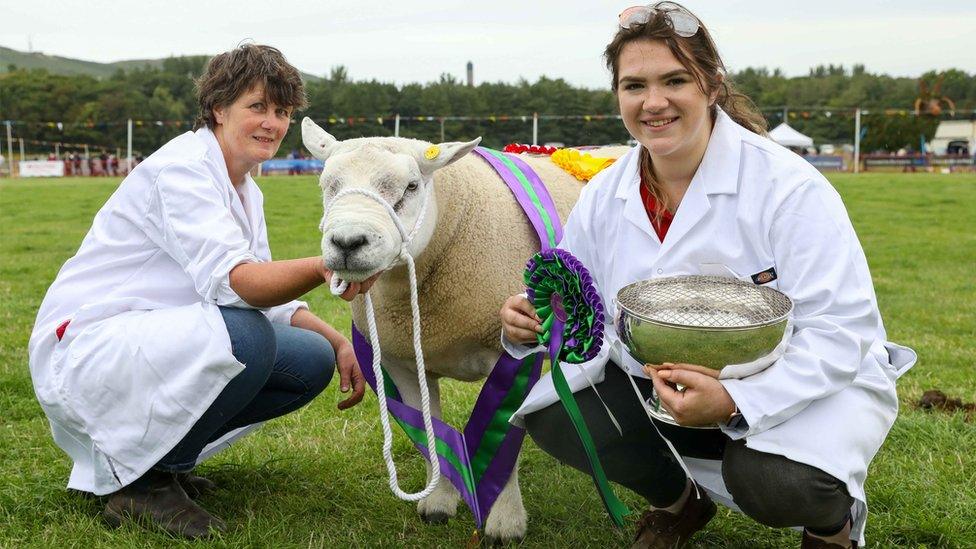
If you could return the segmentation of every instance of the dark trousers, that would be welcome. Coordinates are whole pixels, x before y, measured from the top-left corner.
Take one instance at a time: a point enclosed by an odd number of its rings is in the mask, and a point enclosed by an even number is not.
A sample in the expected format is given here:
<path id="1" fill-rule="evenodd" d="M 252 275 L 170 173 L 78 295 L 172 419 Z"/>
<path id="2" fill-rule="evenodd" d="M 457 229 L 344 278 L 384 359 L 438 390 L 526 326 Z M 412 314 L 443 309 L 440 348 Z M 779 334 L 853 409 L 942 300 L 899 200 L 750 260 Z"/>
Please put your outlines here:
<path id="1" fill-rule="evenodd" d="M 219 307 L 229 334 L 234 356 L 245 365 L 245 369 L 232 379 L 182 440 L 153 467 L 158 470 L 184 472 L 191 470 L 204 447 L 234 429 L 284 415 L 303 406 L 324 390 L 332 378 L 335 367 L 335 353 L 329 342 L 318 333 L 290 326 L 271 323 L 259 310 Z"/>
<path id="2" fill-rule="evenodd" d="M 722 460 L 723 479 L 735 502 L 746 515 L 763 524 L 774 527 L 804 526 L 816 531 L 835 532 L 845 524 L 853 501 L 842 481 L 814 467 L 796 462 L 779 455 L 765 453 L 746 448 L 744 441 L 732 441 L 719 430 L 688 429 L 655 422 L 683 456 Z M 605 380 L 595 386 L 620 425 L 623 435 L 619 434 L 592 388 L 581 390 L 574 395 L 595 443 L 602 465 L 609 479 L 643 496 L 653 507 L 667 507 L 679 499 L 686 485 L 686 475 L 649 421 L 623 370 L 611 363 L 607 367 Z M 562 405 L 558 402 L 525 417 L 527 431 L 539 447 L 560 461 L 589 474 L 589 467 L 582 446 Z M 652 385 L 649 380 L 634 378 L 645 399 L 651 395 Z"/>

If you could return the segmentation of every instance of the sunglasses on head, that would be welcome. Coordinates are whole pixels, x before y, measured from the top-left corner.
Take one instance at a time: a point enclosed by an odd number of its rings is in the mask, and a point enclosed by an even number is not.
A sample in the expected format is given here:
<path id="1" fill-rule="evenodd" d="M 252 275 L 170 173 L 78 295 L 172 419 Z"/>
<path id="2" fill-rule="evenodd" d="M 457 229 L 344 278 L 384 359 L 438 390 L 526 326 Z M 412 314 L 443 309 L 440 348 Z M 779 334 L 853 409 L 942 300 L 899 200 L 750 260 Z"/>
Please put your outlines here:
<path id="1" fill-rule="evenodd" d="M 688 38 L 695 35 L 700 27 L 698 19 L 682 7 L 672 2 L 658 2 L 650 5 L 629 7 L 619 14 L 619 26 L 624 29 L 629 29 L 637 25 L 647 24 L 657 13 L 662 13 L 676 35 Z"/>

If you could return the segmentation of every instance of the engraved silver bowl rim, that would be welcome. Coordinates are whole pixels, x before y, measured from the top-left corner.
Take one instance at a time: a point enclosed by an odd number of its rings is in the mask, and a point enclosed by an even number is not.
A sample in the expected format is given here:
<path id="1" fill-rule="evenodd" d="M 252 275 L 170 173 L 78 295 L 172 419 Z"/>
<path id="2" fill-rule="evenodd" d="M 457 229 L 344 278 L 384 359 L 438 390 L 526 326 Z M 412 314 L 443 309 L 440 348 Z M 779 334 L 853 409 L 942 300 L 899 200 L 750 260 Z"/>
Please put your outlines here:
<path id="1" fill-rule="evenodd" d="M 619 290 L 613 300 L 617 310 L 617 315 L 624 314 L 648 323 L 681 330 L 725 332 L 744 331 L 774 325 L 788 319 L 794 310 L 794 302 L 788 295 L 774 288 L 754 284 L 731 277 L 716 277 L 700 275 L 677 275 L 665 277 L 640 280 L 626 285 Z M 620 300 L 621 293 L 638 285 L 661 284 L 667 282 L 686 280 L 691 277 L 721 279 L 721 283 L 730 283 L 744 287 L 754 288 L 762 293 L 770 293 L 777 294 L 786 299 L 789 306 L 784 313 L 770 320 L 739 326 L 698 326 L 668 322 L 643 315 L 625 306 Z"/>

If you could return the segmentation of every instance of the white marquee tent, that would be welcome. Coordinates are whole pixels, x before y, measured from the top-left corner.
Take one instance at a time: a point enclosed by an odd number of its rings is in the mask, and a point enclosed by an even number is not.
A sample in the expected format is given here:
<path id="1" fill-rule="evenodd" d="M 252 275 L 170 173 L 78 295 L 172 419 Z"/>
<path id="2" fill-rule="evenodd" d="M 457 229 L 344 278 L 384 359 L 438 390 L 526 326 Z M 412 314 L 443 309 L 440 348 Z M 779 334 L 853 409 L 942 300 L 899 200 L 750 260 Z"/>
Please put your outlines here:
<path id="1" fill-rule="evenodd" d="M 976 120 L 945 120 L 940 122 L 933 139 L 928 148 L 936 154 L 947 154 L 951 144 L 953 149 L 951 152 L 957 154 L 976 154 Z"/>
<path id="2" fill-rule="evenodd" d="M 769 132 L 769 138 L 781 145 L 787 147 L 812 147 L 814 143 L 812 138 L 801 133 L 784 122 Z"/>

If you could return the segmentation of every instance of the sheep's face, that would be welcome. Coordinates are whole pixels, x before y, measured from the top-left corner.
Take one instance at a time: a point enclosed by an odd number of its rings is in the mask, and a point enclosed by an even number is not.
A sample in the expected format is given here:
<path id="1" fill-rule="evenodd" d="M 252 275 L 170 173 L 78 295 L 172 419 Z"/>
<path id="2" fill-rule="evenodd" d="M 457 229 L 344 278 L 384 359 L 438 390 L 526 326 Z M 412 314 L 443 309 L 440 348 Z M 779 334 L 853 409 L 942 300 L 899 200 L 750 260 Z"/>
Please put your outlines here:
<path id="1" fill-rule="evenodd" d="M 357 188 L 372 191 L 392 206 L 402 225 L 409 235 L 416 224 L 433 179 L 421 173 L 414 158 L 407 154 L 392 152 L 367 141 L 356 147 L 351 147 L 352 143 L 345 144 L 346 151 L 337 151 L 330 158 L 321 176 L 320 183 L 323 190 L 323 205 L 328 214 L 323 220 L 322 254 L 327 267 L 346 280 L 362 280 L 390 265 L 398 256 L 403 243 L 399 232 L 386 207 L 372 198 L 358 194 L 348 194 L 333 200 L 340 191 Z M 410 252 L 415 255 L 425 247 L 432 232 L 432 222 L 420 227 L 410 246 Z M 436 216 L 436 204 L 428 204 L 428 214 Z"/>
<path id="2" fill-rule="evenodd" d="M 408 247 L 408 252 L 415 257 L 423 251 L 432 236 L 436 223 L 436 204 L 432 187 L 434 171 L 460 158 L 474 148 L 481 138 L 468 143 L 447 143 L 435 146 L 422 141 L 394 138 L 365 138 L 338 142 L 307 118 L 303 122 L 303 141 L 313 155 L 326 162 L 320 178 L 325 216 L 322 221 L 322 250 L 324 265 L 346 281 L 361 281 L 395 263 L 403 244 L 402 237 L 386 207 L 372 198 L 356 193 L 337 195 L 348 189 L 363 189 L 377 194 L 391 207 L 408 235 L 413 231 L 424 207 L 424 200 L 428 201 L 423 219 Z"/>

